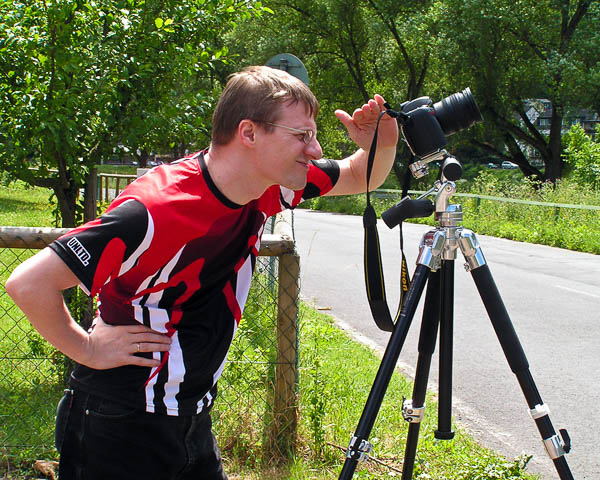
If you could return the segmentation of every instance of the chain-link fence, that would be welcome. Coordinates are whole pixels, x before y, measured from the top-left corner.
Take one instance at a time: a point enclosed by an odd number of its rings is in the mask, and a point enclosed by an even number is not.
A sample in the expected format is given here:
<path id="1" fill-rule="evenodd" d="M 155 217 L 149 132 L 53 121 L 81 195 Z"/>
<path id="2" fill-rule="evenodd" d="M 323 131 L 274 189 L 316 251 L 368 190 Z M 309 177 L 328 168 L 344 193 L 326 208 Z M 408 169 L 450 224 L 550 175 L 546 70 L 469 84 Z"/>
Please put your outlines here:
<path id="1" fill-rule="evenodd" d="M 234 451 L 238 454 L 273 456 L 293 452 L 297 423 L 297 330 L 299 263 L 291 237 L 285 232 L 264 235 L 253 282 L 239 330 L 230 351 L 228 363 L 219 382 L 220 390 L 213 411 L 215 430 L 222 452 Z M 37 458 L 50 458 L 56 455 L 53 449 L 53 435 L 56 406 L 65 387 L 70 362 L 40 337 L 6 293 L 3 285 L 15 267 L 59 236 L 65 230 L 0 227 L 0 456 L 4 457 L 2 464 Z M 70 295 L 68 301 L 75 318 L 82 319 L 90 307 L 86 296 L 76 289 Z"/>

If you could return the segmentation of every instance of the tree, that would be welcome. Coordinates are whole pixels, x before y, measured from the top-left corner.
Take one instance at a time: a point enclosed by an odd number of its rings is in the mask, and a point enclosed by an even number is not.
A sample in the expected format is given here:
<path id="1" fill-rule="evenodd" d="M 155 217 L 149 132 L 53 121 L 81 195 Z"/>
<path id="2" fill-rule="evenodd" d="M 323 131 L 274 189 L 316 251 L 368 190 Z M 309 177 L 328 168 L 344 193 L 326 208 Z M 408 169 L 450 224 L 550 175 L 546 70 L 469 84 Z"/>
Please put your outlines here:
<path id="1" fill-rule="evenodd" d="M 380 21 L 373 26 L 374 32 L 387 32 L 387 39 L 384 43 L 389 45 L 389 54 L 378 58 L 379 62 L 373 61 L 377 66 L 377 77 L 380 84 L 388 86 L 384 90 L 390 91 L 390 101 L 398 111 L 402 102 L 422 96 L 431 65 L 435 47 L 434 39 L 437 33 L 438 17 L 435 3 L 427 0 L 405 2 L 394 0 L 367 0 L 366 5 L 367 11 Z M 404 177 L 409 174 L 407 168 L 412 156 L 407 144 L 401 143 L 393 167 L 394 172 L 399 182 L 404 185 Z M 382 39 L 379 33 L 380 44 Z"/>
<path id="2" fill-rule="evenodd" d="M 445 34 L 439 38 L 439 49 L 450 74 L 450 85 L 459 86 L 458 82 L 471 84 L 485 119 L 484 135 L 478 141 L 479 146 L 500 158 L 516 163 L 526 175 L 537 179 L 554 181 L 562 176 L 562 135 L 569 112 L 577 108 L 589 108 L 598 103 L 591 94 L 597 73 L 600 65 L 597 54 L 600 44 L 598 29 L 600 18 L 600 8 L 597 1 L 587 0 L 570 1 L 566 0 L 496 0 L 492 2 L 485 0 L 450 0 L 442 3 L 446 21 L 442 30 Z M 531 106 L 534 99 L 548 99 L 552 104 L 552 117 L 548 132 L 543 131 L 533 122 Z M 544 163 L 543 171 L 532 165 L 526 153 L 527 148 L 535 148 Z"/>
<path id="3" fill-rule="evenodd" d="M 76 0 L 16 1 L 0 0 L 0 144 L 0 167 L 13 178 L 52 189 L 56 196 L 64 227 L 76 225 L 77 200 L 92 167 L 122 148 L 141 156 L 153 149 L 188 141 L 209 132 L 209 114 L 213 101 L 211 72 L 215 65 L 225 60 L 227 50 L 218 46 L 220 37 L 242 17 L 261 12 L 260 3 L 242 0 L 207 1 L 191 0 L 184 3 L 173 0 Z"/>

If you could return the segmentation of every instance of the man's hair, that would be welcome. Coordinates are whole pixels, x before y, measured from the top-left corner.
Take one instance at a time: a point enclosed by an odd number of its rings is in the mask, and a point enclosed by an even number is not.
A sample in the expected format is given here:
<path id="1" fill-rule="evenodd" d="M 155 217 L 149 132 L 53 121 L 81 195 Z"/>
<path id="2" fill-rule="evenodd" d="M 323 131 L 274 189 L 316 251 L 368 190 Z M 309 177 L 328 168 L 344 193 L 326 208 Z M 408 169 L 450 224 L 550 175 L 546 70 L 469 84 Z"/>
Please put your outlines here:
<path id="1" fill-rule="evenodd" d="M 231 75 L 213 113 L 212 144 L 217 145 L 224 145 L 230 142 L 241 120 L 247 119 L 263 124 L 266 131 L 271 131 L 272 127 L 264 122 L 275 122 L 278 118 L 281 106 L 288 102 L 292 104 L 303 103 L 312 117 L 316 118 L 319 107 L 317 99 L 307 86 L 300 80 L 284 71 L 264 66 L 252 66 Z"/>

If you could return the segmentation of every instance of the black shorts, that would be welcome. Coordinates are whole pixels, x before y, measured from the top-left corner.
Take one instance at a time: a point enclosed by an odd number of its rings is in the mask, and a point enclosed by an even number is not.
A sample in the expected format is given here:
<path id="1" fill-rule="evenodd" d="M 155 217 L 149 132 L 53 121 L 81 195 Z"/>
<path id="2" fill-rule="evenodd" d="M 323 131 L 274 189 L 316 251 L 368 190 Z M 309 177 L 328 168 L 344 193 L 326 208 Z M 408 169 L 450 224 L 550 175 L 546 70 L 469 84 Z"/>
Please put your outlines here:
<path id="1" fill-rule="evenodd" d="M 56 446 L 60 454 L 59 480 L 117 480 L 121 479 L 176 480 L 192 479 L 221 480 L 227 479 L 222 467 L 221 457 L 212 430 L 212 423 L 208 412 L 193 416 L 167 416 L 140 411 L 79 391 L 68 390 L 59 403 L 55 434 Z"/>

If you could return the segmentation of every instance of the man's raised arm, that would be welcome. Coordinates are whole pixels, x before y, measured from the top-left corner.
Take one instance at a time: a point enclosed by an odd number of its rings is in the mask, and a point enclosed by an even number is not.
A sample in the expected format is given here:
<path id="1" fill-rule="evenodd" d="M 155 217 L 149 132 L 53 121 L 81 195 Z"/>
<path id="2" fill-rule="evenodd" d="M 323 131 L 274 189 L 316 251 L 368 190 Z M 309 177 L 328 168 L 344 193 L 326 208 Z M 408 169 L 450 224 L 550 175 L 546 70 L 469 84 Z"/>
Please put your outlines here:
<path id="1" fill-rule="evenodd" d="M 384 106 L 385 100 L 380 95 L 376 95 L 360 108 L 356 109 L 351 116 L 345 111 L 339 110 L 335 112 L 336 116 L 344 125 L 348 131 L 350 138 L 356 143 L 359 148 L 355 153 L 340 161 L 340 178 L 332 190 L 327 195 L 341 195 L 361 193 L 366 190 L 366 170 L 368 162 L 368 156 L 380 113 L 386 110 Z M 370 190 L 377 188 L 384 182 L 392 167 L 395 157 L 398 138 L 398 125 L 395 119 L 387 115 L 382 116 L 379 127 L 377 147 L 369 186 Z"/>

